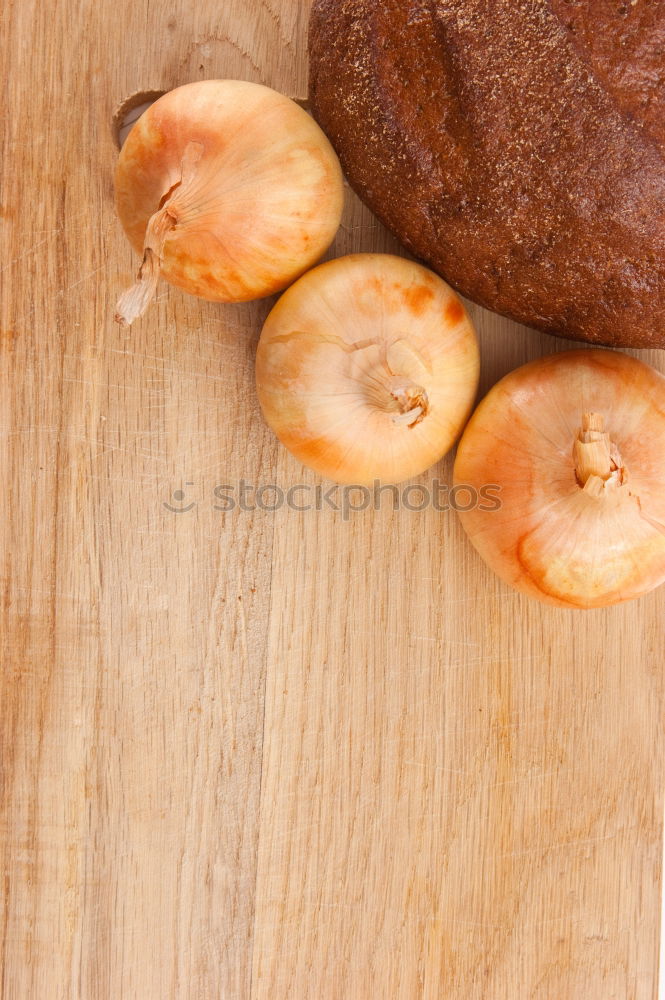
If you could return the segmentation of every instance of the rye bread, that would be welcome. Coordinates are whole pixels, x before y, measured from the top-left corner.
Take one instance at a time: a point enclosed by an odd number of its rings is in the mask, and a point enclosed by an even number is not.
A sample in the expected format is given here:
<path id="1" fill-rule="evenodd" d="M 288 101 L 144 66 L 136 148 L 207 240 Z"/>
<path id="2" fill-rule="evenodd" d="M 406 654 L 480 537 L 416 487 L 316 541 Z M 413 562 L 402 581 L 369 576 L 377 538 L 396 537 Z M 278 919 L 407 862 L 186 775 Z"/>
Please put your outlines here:
<path id="1" fill-rule="evenodd" d="M 398 0 L 314 0 L 310 25 L 310 99 L 315 116 L 334 144 L 351 185 L 412 253 L 429 264 L 463 294 L 490 309 L 554 334 L 610 346 L 665 347 L 665 0 Z"/>

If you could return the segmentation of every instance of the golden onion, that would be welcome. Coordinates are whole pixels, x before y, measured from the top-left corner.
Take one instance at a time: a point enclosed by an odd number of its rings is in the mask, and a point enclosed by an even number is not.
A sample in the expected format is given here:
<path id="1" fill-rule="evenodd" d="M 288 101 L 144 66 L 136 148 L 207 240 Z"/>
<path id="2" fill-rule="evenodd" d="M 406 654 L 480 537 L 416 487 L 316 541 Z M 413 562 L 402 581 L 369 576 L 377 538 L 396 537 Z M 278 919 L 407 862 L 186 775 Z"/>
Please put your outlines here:
<path id="1" fill-rule="evenodd" d="M 316 262 L 332 242 L 339 225 L 343 204 L 343 181 L 338 159 L 323 132 L 308 114 L 292 100 L 266 87 L 231 79 L 191 83 L 167 93 L 148 108 L 135 124 L 122 147 L 115 177 L 117 211 L 129 240 L 143 258 L 137 282 L 118 302 L 116 319 L 128 325 L 146 310 L 160 277 L 194 295 L 214 301 L 235 302 L 263 297 L 282 289 Z"/>
<path id="2" fill-rule="evenodd" d="M 590 349 L 570 351 L 539 359 L 507 375 L 488 393 L 471 418 L 460 443 L 454 469 L 455 484 L 467 484 L 473 492 L 490 483 L 499 488 L 500 509 L 483 509 L 482 503 L 459 513 L 465 530 L 485 562 L 510 586 L 548 603 L 588 609 L 633 599 L 650 591 L 665 580 L 665 378 L 653 368 L 623 353 Z"/>
<path id="3" fill-rule="evenodd" d="M 438 461 L 451 448 L 472 408 L 478 384 L 479 359 L 475 333 L 461 300 L 442 279 L 418 264 L 392 255 L 358 254 L 324 263 L 300 279 L 283 295 L 266 320 L 258 345 L 256 369 L 258 396 L 266 420 L 283 444 L 302 462 L 333 481 L 363 485 L 381 479 L 393 484 L 417 475 Z"/>

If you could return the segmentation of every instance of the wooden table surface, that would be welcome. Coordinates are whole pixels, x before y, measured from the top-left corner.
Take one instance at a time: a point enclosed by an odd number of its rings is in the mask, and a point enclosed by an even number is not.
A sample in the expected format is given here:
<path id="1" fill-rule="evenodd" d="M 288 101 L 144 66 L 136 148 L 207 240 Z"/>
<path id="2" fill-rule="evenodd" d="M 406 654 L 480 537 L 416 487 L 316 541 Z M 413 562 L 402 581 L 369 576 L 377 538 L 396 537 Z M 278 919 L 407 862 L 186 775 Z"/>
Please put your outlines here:
<path id="1" fill-rule="evenodd" d="M 307 0 L 229 0 L 225 3 L 7 0 L 0 15 L 5 78 L 1 172 L 0 431 L 5 514 L 1 521 L 2 616 L 0 845 L 5 896 L 0 913 L 3 1000 L 209 1000 L 416 1000 L 652 1000 L 656 996 L 663 791 L 663 589 L 632 605 L 585 613 L 546 608 L 508 590 L 488 572 L 466 540 L 455 513 L 382 509 L 361 512 L 216 510 L 216 486 L 318 484 L 277 443 L 260 418 L 253 381 L 254 348 L 270 301 L 234 307 L 204 303 L 163 285 L 153 310 L 128 333 L 113 323 L 113 304 L 138 264 L 113 214 L 112 177 L 117 153 L 110 121 L 115 107 L 130 93 L 206 78 L 237 77 L 263 82 L 300 98 L 306 95 Z M 472 307 L 482 346 L 482 391 L 514 366 L 567 345 Z M 344 222 L 332 252 L 397 249 L 393 240 L 349 191 Z M 451 457 L 417 482 L 451 479 Z M 640 355 L 665 371 L 665 355 Z"/>

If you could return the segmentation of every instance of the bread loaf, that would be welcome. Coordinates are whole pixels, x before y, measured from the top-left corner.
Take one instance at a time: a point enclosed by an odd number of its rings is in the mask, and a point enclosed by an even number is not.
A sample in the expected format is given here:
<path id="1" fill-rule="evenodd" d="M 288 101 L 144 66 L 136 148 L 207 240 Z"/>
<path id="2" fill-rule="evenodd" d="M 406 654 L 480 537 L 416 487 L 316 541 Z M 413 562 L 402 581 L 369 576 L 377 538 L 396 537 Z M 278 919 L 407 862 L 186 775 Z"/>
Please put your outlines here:
<path id="1" fill-rule="evenodd" d="M 310 26 L 310 97 L 314 115 L 333 142 L 352 186 L 413 254 L 427 262 L 463 294 L 493 310 L 554 334 L 612 346 L 665 347 L 665 0 L 314 0 Z"/>

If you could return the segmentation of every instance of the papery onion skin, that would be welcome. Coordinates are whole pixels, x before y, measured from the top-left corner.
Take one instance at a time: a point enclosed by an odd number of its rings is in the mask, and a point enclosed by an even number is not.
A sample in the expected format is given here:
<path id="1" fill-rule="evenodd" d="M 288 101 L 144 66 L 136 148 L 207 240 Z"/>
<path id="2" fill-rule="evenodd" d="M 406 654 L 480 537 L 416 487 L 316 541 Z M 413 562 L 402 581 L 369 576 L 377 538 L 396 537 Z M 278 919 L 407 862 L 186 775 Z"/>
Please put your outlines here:
<path id="1" fill-rule="evenodd" d="M 595 608 L 630 600 L 647 593 L 665 581 L 665 376 L 630 356 L 606 350 L 574 350 L 539 359 L 507 375 L 489 392 L 474 413 L 459 444 L 454 470 L 454 482 L 480 489 L 484 484 L 497 484 L 501 506 L 498 510 L 476 508 L 459 513 L 463 526 L 482 558 L 507 584 L 546 603 L 564 607 Z M 578 445 L 584 415 L 600 418 L 612 444 L 615 470 L 607 481 L 591 477 L 585 490 L 577 476 Z"/>
<path id="2" fill-rule="evenodd" d="M 175 225 L 165 240 L 161 256 L 161 274 L 169 282 L 194 295 L 214 301 L 237 302 L 266 296 L 282 289 L 319 260 L 332 241 L 339 226 L 343 204 L 343 180 L 339 163 L 330 143 L 313 119 L 292 100 L 262 85 L 233 80 L 213 80 L 184 85 L 164 95 L 144 112 L 132 129 L 121 150 L 115 178 L 116 204 L 121 223 L 135 250 L 142 255 L 148 221 L 167 200 Z M 190 183 L 181 185 L 183 161 L 192 150 L 200 154 Z"/>
<path id="3" fill-rule="evenodd" d="M 479 359 L 475 332 L 460 298 L 442 279 L 418 264 L 389 254 L 354 254 L 324 264 L 305 275 L 283 295 L 266 320 L 258 346 L 256 364 L 257 391 L 265 418 L 280 440 L 301 461 L 325 477 L 340 483 L 370 484 L 377 480 L 395 484 L 421 473 L 442 458 L 456 440 L 472 408 L 478 385 Z"/>

